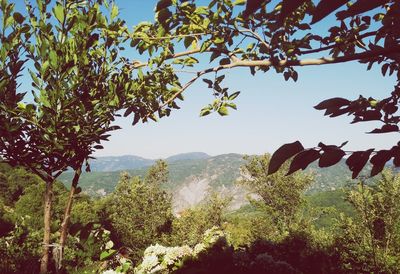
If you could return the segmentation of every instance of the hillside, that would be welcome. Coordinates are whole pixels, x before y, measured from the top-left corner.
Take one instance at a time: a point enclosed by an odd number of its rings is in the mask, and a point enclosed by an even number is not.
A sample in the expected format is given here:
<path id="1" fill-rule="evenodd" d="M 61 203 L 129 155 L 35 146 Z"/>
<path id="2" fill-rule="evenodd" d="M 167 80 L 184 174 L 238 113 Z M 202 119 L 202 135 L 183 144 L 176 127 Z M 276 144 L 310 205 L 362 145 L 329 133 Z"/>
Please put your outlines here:
<path id="1" fill-rule="evenodd" d="M 232 207 L 237 208 L 245 203 L 247 192 L 243 189 L 235 184 L 236 180 L 240 177 L 240 168 L 245 162 L 242 155 L 238 154 L 225 154 L 212 157 L 204 153 L 187 153 L 173 156 L 166 159 L 169 165 L 170 177 L 170 182 L 164 187 L 173 194 L 175 207 L 178 210 L 198 204 L 207 194 L 209 190 L 217 191 L 233 197 Z M 90 173 L 83 173 L 80 181 L 80 185 L 85 192 L 92 196 L 103 196 L 112 192 L 117 184 L 121 172 L 127 172 L 132 176 L 144 176 L 148 167 L 155 161 L 135 156 L 123 156 L 121 157 L 101 157 L 94 162 L 95 166 L 94 171 Z M 351 182 L 351 175 L 344 162 L 339 163 L 339 164 L 329 168 L 321 169 L 313 165 L 307 170 L 314 174 L 316 181 L 307 192 L 314 193 L 338 189 Z M 59 179 L 68 186 L 72 178 L 72 173 L 66 173 Z M 104 171 L 99 171 L 101 167 Z"/>

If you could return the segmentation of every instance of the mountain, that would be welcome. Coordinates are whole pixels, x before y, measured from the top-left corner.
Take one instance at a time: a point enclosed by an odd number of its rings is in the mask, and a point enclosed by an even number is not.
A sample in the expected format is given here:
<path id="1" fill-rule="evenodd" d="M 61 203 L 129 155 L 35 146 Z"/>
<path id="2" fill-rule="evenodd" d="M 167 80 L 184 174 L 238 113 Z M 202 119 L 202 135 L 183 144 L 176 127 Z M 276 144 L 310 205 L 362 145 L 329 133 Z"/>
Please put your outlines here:
<path id="1" fill-rule="evenodd" d="M 238 207 L 244 203 L 246 192 L 235 185 L 236 179 L 240 177 L 240 166 L 244 164 L 243 156 L 239 154 L 228 154 L 211 157 L 204 153 L 191 153 L 187 154 L 181 154 L 167 158 L 170 176 L 170 180 L 164 187 L 173 194 L 175 207 L 176 211 L 196 204 L 202 200 L 210 190 L 214 190 L 234 196 L 233 207 Z M 144 166 L 134 169 L 121 169 L 114 163 L 121 163 L 122 161 L 116 161 L 119 157 L 115 157 L 112 162 L 107 161 L 101 161 L 102 164 L 113 163 L 112 168 L 118 168 L 118 171 L 108 171 L 112 167 L 105 167 L 106 171 L 95 171 L 88 173 L 82 173 L 79 185 L 80 185 L 85 193 L 94 196 L 102 196 L 111 193 L 114 189 L 122 172 L 127 172 L 132 176 L 144 176 L 147 170 L 148 166 Z M 72 172 L 68 172 L 60 176 L 60 180 L 68 187 L 72 179 Z"/>
<path id="2" fill-rule="evenodd" d="M 191 160 L 206 159 L 211 157 L 211 156 L 203 152 L 191 152 L 187 153 L 184 153 L 171 156 L 165 159 L 167 162 L 171 162 L 185 160 Z"/>
<path id="3" fill-rule="evenodd" d="M 90 161 L 91 170 L 94 171 L 109 172 L 126 170 L 139 169 L 144 167 L 148 167 L 154 164 L 156 160 L 152 159 L 147 159 L 142 157 L 131 155 L 125 155 L 123 156 L 112 156 L 98 157 Z M 188 153 L 184 153 L 171 156 L 165 159 L 168 162 L 173 162 L 187 160 L 191 160 L 206 159 L 212 157 L 207 154 L 202 152 L 192 152 Z"/>
<path id="4" fill-rule="evenodd" d="M 105 172 L 121 170 L 136 169 L 151 166 L 155 161 L 150 159 L 146 159 L 138 156 L 130 155 L 123 156 L 115 156 L 99 157 L 90 161 L 90 166 L 92 171 L 100 171 Z"/>
<path id="5" fill-rule="evenodd" d="M 210 156 L 204 153 L 195 152 L 175 155 L 165 159 L 168 163 L 170 176 L 170 180 L 165 186 L 166 190 L 173 194 L 175 210 L 179 211 L 183 209 L 194 205 L 200 202 L 207 194 L 211 190 L 228 195 L 233 197 L 232 208 L 237 208 L 247 202 L 246 197 L 248 192 L 240 186 L 235 183 L 241 176 L 240 172 L 240 168 L 245 162 L 243 155 L 237 154 L 227 154 L 215 156 Z M 118 182 L 121 172 L 127 172 L 132 176 L 144 176 L 148 167 L 155 161 L 135 156 L 122 156 L 120 157 L 100 157 L 92 165 L 93 172 L 89 173 L 83 173 L 79 183 L 85 193 L 94 196 L 102 196 L 111 193 Z M 335 190 L 357 181 L 351 180 L 351 173 L 348 169 L 344 161 L 332 167 L 321 169 L 315 164 L 310 165 L 307 171 L 312 172 L 315 178 L 315 182 L 308 191 L 308 193 L 317 193 L 323 191 L 328 191 Z M 72 179 L 73 174 L 70 172 L 62 175 L 59 179 L 68 186 Z"/>

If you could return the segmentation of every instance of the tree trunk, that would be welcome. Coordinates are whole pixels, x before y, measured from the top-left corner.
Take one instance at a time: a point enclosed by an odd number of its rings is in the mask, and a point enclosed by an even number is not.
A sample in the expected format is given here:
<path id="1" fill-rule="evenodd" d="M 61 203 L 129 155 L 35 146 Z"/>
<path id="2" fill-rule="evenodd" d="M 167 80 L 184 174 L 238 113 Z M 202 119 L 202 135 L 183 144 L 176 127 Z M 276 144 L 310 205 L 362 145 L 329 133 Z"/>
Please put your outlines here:
<path id="1" fill-rule="evenodd" d="M 46 185 L 45 194 L 44 201 L 45 199 L 44 212 L 44 229 L 43 246 L 41 262 L 40 267 L 40 274 L 47 274 L 48 272 L 49 258 L 50 247 L 51 225 L 51 212 L 52 208 L 53 188 L 53 184 L 54 180 L 52 178 L 45 181 Z"/>
<path id="2" fill-rule="evenodd" d="M 59 245 L 59 253 L 58 262 L 56 262 L 57 266 L 56 266 L 59 271 L 62 267 L 63 253 L 66 241 L 68 234 L 68 229 L 70 218 L 73 202 L 74 196 L 76 192 L 77 187 L 81 173 L 81 168 L 80 168 L 75 171 L 74 177 L 72 181 L 71 187 L 67 203 L 64 214 L 63 221 L 61 225 L 61 231 Z"/>

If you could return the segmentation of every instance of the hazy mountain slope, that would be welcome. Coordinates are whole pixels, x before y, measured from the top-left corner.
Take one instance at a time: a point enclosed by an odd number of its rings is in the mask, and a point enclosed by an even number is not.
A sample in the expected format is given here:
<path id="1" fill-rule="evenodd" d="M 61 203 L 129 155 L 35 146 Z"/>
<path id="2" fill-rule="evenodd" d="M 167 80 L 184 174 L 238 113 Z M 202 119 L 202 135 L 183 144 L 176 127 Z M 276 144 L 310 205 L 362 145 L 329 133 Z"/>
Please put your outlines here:
<path id="1" fill-rule="evenodd" d="M 96 171 L 107 172 L 127 170 L 139 169 L 153 165 L 156 160 L 154 159 L 147 159 L 142 157 L 131 155 L 125 155 L 123 156 L 111 156 L 99 157 L 90 161 L 91 170 Z M 165 160 L 171 163 L 173 162 L 187 160 L 191 160 L 206 159 L 212 157 L 207 154 L 202 152 L 191 152 L 189 153 L 184 153 L 171 156 L 166 159 Z"/>
<path id="2" fill-rule="evenodd" d="M 191 152 L 187 153 L 184 153 L 171 156 L 165 159 L 168 162 L 172 162 L 184 160 L 189 160 L 206 159 L 211 157 L 211 156 L 203 152 Z"/>
<path id="3" fill-rule="evenodd" d="M 245 197 L 247 193 L 245 190 L 235 184 L 240 175 L 240 168 L 245 162 L 242 155 L 236 154 L 228 154 L 211 157 L 206 154 L 198 153 L 190 153 L 173 156 L 167 159 L 169 166 L 170 182 L 164 187 L 173 194 L 176 211 L 194 205 L 201 201 L 210 190 L 217 191 L 233 197 L 232 207 L 236 208 L 246 202 Z M 131 158 L 120 157 L 107 157 L 107 159 L 99 159 L 101 165 L 97 165 L 97 168 L 110 162 L 111 167 L 104 166 L 105 171 L 116 168 L 123 170 L 115 171 L 83 173 L 80 181 L 80 185 L 84 191 L 90 195 L 99 196 L 108 194 L 112 192 L 118 182 L 120 174 L 125 170 L 132 176 L 144 176 L 148 167 L 153 161 L 135 156 Z M 322 169 L 318 168 L 316 164 L 310 166 L 309 171 L 314 173 L 315 178 L 315 182 L 308 191 L 310 193 L 315 193 L 323 191 L 334 190 L 356 181 L 351 181 L 351 174 L 343 161 L 332 167 Z M 125 159 L 142 159 L 141 163 L 145 165 L 139 168 L 131 169 L 123 169 Z M 72 178 L 72 173 L 65 173 L 60 179 L 68 186 Z"/>
<path id="4" fill-rule="evenodd" d="M 151 166 L 155 161 L 150 159 L 146 159 L 138 156 L 130 155 L 123 156 L 117 156 L 99 157 L 90 161 L 91 171 L 100 171 L 105 172 L 122 170 L 135 169 Z"/>

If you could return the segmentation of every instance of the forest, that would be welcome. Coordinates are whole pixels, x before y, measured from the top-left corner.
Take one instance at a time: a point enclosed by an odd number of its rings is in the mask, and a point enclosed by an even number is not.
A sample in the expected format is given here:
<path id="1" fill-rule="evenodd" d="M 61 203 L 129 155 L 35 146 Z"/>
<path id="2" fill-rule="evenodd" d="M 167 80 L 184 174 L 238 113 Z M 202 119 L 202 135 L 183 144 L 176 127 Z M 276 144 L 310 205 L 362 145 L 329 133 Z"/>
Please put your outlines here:
<path id="1" fill-rule="evenodd" d="M 399 133 L 400 117 L 397 113 L 400 95 L 400 0 L 343 1 L 317 0 L 215 0 L 205 1 L 183 0 L 160 0 L 155 4 L 153 21 L 143 21 L 130 28 L 120 14 L 117 0 L 48 0 L 24 1 L 0 0 L 0 242 L 0 273 L 344 273 L 400 273 L 400 175 L 400 142 L 390 148 L 378 143 L 369 145 L 379 148 L 348 149 L 348 142 L 310 146 L 305 140 L 284 144 L 271 154 L 245 157 L 239 170 L 240 178 L 232 183 L 248 191 L 246 204 L 235 210 L 230 209 L 231 198 L 218 191 L 210 191 L 200 204 L 174 212 L 168 162 L 159 160 L 137 177 L 123 171 L 115 188 L 104 196 L 89 196 L 79 184 L 85 173 L 90 173 L 95 153 L 103 149 L 111 136 L 119 133 L 121 119 L 130 119 L 132 126 L 173 118 L 195 83 L 201 83 L 212 96 L 211 102 L 198 111 L 200 117 L 211 115 L 226 116 L 237 109 L 238 97 L 243 92 L 226 85 L 225 73 L 240 68 L 248 69 L 244 77 L 272 73 L 282 76 L 285 81 L 298 81 L 301 67 L 357 62 L 362 70 L 376 69 L 395 83 L 387 98 L 376 98 L 360 95 L 354 100 L 338 97 L 326 99 L 313 107 L 331 118 L 348 115 L 352 124 L 372 121 L 370 134 Z M 319 174 L 314 170 L 340 165 L 344 164 L 354 181 L 329 190 L 310 192 Z M 276 118 L 288 112 L 286 107 Z M 60 180 L 68 173 L 68 182 Z M 326 29 L 321 31 L 320 20 Z"/>
<path id="2" fill-rule="evenodd" d="M 366 182 L 359 180 L 353 184 L 336 190 L 305 194 L 306 189 L 314 182 L 313 173 L 306 172 L 285 176 L 286 169 L 272 175 L 264 174 L 270 160 L 270 155 L 248 157 L 241 169 L 249 175 L 236 183 L 244 186 L 254 195 L 248 197 L 249 203 L 236 210 L 229 210 L 230 198 L 213 191 L 198 205 L 174 215 L 170 193 L 162 186 L 168 182 L 168 165 L 161 160 L 149 168 L 145 176 L 133 177 L 126 173 L 122 173 L 114 192 L 102 198 L 94 198 L 82 193 L 76 194 L 64 257 L 63 272 L 70 273 L 265 273 L 398 273 L 400 256 L 400 176 L 393 170 L 388 168 L 376 179 Z M 39 271 L 43 225 L 43 196 L 45 189 L 43 181 L 35 175 L 21 168 L 13 168 L 3 163 L 0 170 L 1 186 L 1 224 L 0 253 L 2 258 L 1 273 L 35 273 Z M 69 191 L 62 183 L 56 183 L 54 190 L 54 205 L 52 213 L 52 238 L 57 239 Z M 52 259 L 51 271 L 55 271 L 55 255 Z"/>

